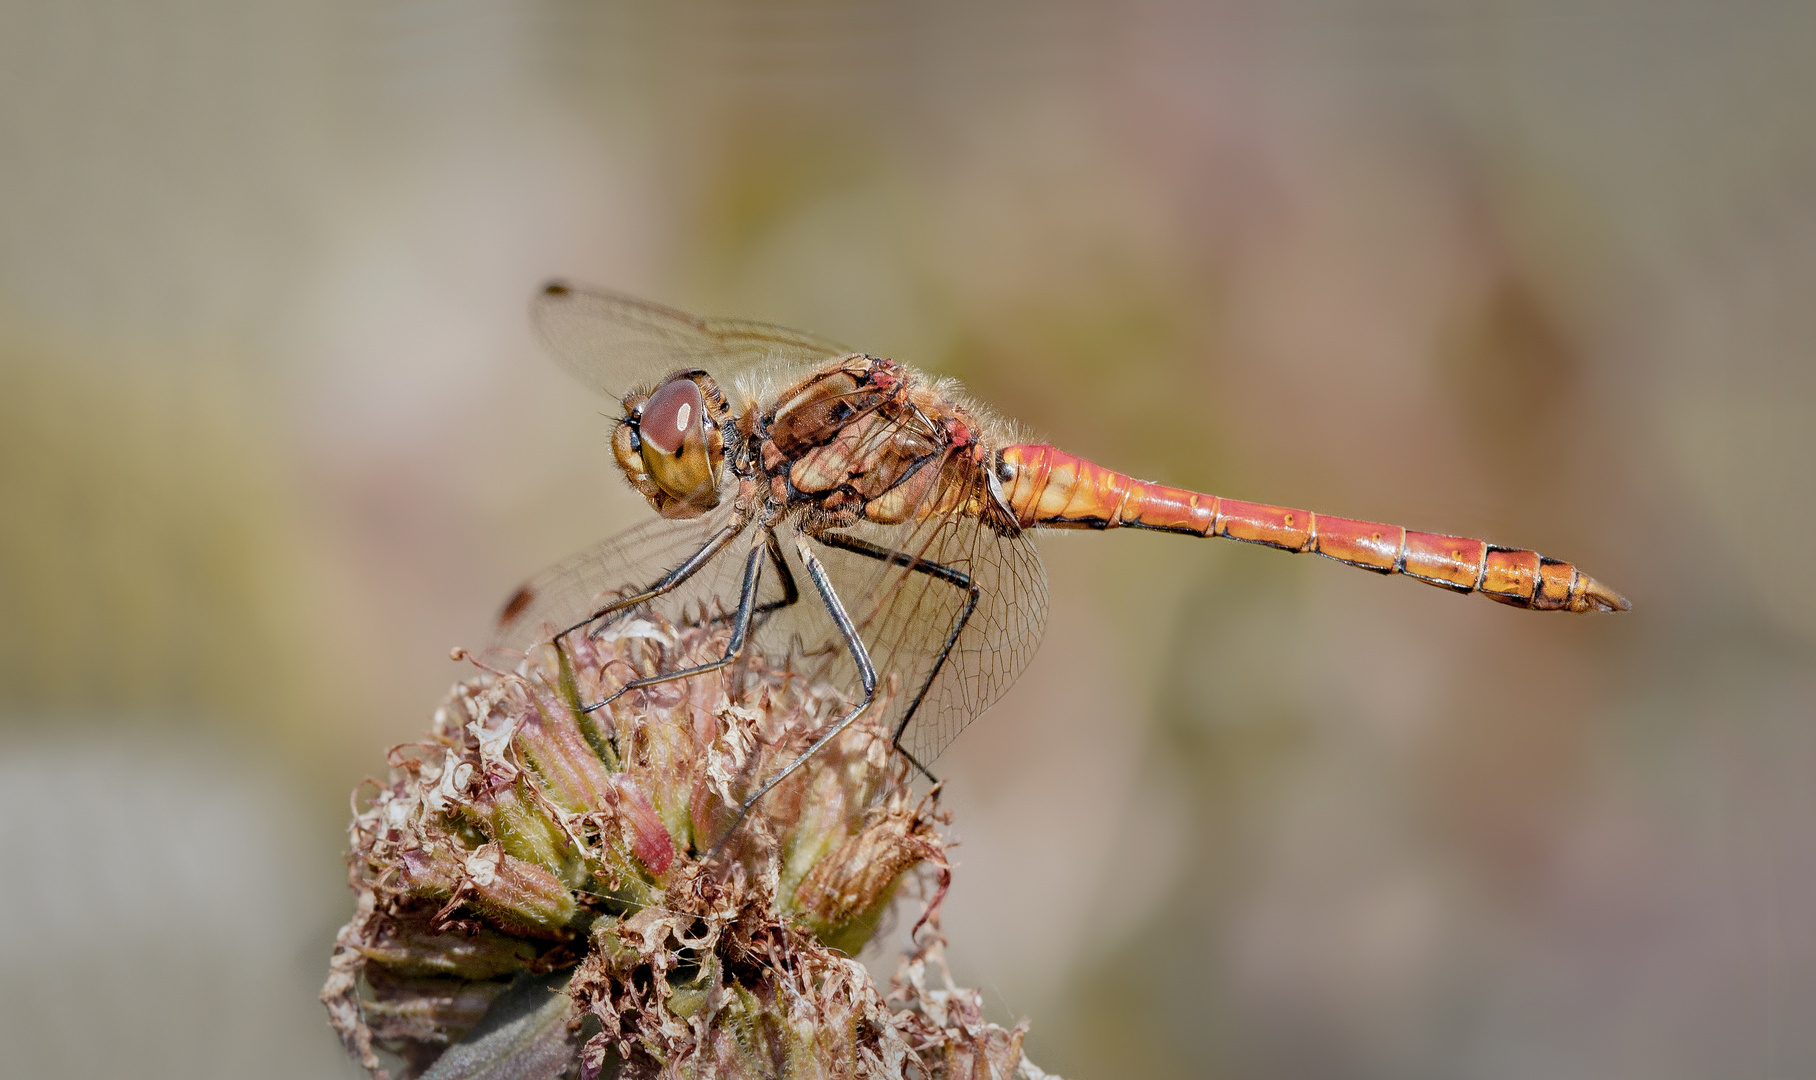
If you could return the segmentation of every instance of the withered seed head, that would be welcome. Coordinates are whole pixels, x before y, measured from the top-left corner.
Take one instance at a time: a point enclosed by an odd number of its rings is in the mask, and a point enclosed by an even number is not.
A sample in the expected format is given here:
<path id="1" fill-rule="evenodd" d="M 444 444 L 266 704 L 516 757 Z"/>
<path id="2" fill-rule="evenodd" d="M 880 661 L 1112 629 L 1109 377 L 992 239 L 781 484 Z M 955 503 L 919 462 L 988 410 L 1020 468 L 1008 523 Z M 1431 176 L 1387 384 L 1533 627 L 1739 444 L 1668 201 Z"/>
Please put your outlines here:
<path id="1" fill-rule="evenodd" d="M 346 1046 L 377 1077 L 387 1077 L 376 1049 L 397 1053 L 408 1076 L 419 1075 L 518 978 L 567 971 L 568 1019 L 538 1036 L 580 1075 L 969 1077 L 977 1064 L 1037 1075 L 1020 1057 L 1020 1037 L 963 1010 L 964 990 L 925 991 L 919 974 L 940 945 L 936 934 L 894 986 L 907 1010 L 891 1010 L 852 955 L 869 939 L 905 878 L 923 881 L 933 915 L 948 877 L 930 800 L 915 800 L 885 732 L 860 722 L 763 799 L 712 864 L 700 860 L 730 829 L 745 793 L 786 764 L 846 705 L 841 697 L 757 656 L 730 672 L 657 685 L 590 714 L 579 709 L 639 675 L 698 664 L 721 655 L 727 634 L 723 622 L 684 627 L 635 618 L 594 639 L 573 635 L 565 656 L 544 645 L 508 673 L 489 669 L 453 688 L 425 740 L 392 750 L 389 777 L 355 810 L 349 864 L 357 914 L 339 935 L 323 999 Z"/>

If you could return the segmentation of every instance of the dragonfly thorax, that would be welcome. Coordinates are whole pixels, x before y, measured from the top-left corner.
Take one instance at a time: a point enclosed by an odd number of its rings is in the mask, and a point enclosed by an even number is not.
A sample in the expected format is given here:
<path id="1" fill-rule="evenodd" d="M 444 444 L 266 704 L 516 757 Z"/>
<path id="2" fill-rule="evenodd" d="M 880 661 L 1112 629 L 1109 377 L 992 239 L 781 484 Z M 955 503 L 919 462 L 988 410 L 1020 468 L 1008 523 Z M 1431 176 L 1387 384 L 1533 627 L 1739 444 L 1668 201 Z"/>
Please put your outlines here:
<path id="1" fill-rule="evenodd" d="M 915 373 L 889 360 L 854 354 L 828 364 L 779 395 L 774 406 L 757 417 L 752 433 L 750 464 L 765 482 L 770 500 L 802 507 L 811 514 L 810 529 L 847 526 L 859 520 L 888 526 L 956 512 L 997 519 L 979 463 L 987 456 L 976 438 L 974 421 L 966 409 Z"/>

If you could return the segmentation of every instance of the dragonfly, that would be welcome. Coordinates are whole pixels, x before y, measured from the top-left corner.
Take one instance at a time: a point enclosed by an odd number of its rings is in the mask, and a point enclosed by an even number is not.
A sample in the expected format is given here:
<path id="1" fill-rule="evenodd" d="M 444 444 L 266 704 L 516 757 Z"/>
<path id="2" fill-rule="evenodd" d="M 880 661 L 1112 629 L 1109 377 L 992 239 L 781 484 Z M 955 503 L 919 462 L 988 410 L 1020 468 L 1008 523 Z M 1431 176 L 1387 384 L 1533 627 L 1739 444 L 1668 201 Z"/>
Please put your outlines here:
<path id="1" fill-rule="evenodd" d="M 1037 529 L 1133 529 L 1236 540 L 1329 559 L 1526 609 L 1583 613 L 1629 611 L 1628 601 L 1569 562 L 1480 540 L 1225 498 L 1143 481 L 1046 444 L 1022 441 L 1014 425 L 965 395 L 956 382 L 810 334 L 757 322 L 701 317 L 620 294 L 552 281 L 533 300 L 530 318 L 543 341 L 568 371 L 621 405 L 610 442 L 616 465 L 657 516 L 547 570 L 512 594 L 499 615 L 492 646 L 517 652 L 549 641 L 561 650 L 574 634 L 599 635 L 654 607 L 729 623 L 724 655 L 709 663 L 634 678 L 584 711 L 601 709 L 623 694 L 732 667 L 760 634 L 816 661 L 816 676 L 852 690 L 848 705 L 793 762 L 757 785 L 737 817 L 875 706 L 897 750 L 922 774 L 955 737 L 1013 683 L 1039 644 L 1048 600 L 1046 575 L 1030 535 Z"/>

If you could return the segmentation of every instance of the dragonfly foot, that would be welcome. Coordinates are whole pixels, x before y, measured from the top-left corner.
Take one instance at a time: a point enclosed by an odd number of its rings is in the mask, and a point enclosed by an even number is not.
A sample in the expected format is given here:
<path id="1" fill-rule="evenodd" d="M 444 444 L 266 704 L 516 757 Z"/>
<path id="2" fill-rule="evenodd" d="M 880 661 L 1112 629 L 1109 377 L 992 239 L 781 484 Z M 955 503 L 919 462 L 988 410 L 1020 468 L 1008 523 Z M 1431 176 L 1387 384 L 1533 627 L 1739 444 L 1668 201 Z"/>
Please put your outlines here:
<path id="1" fill-rule="evenodd" d="M 620 697 L 627 691 L 635 686 L 634 682 L 619 689 L 602 700 L 589 705 L 582 706 L 580 712 L 589 714 L 607 706 Z"/>

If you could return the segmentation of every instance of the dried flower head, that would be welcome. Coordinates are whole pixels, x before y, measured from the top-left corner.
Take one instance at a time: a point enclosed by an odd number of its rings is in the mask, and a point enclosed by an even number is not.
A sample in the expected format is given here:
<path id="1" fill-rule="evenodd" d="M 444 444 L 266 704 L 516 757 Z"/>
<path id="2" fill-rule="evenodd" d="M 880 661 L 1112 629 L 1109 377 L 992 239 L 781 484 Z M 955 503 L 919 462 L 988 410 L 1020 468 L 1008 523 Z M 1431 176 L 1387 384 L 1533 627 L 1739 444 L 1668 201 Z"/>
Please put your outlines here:
<path id="1" fill-rule="evenodd" d="M 349 863 L 357 913 L 339 934 L 323 999 L 346 1046 L 376 1078 L 390 1076 L 376 1050 L 397 1054 L 407 1076 L 923 1077 L 1041 1076 L 1020 1054 L 1021 1033 L 984 1022 L 975 993 L 955 988 L 945 973 L 935 913 L 950 876 L 930 799 L 915 797 L 886 733 L 860 721 L 736 821 L 743 796 L 797 755 L 847 705 L 841 695 L 754 655 L 732 670 L 633 691 L 593 714 L 579 709 L 634 678 L 712 660 L 725 648 L 724 623 L 683 626 L 636 618 L 592 639 L 579 635 L 563 653 L 542 645 L 510 672 L 487 668 L 454 688 L 425 740 L 392 750 L 388 780 L 356 803 Z M 904 881 L 914 882 L 935 925 L 884 995 L 853 956 L 873 934 Z M 929 963 L 943 973 L 940 986 L 925 985 Z"/>

